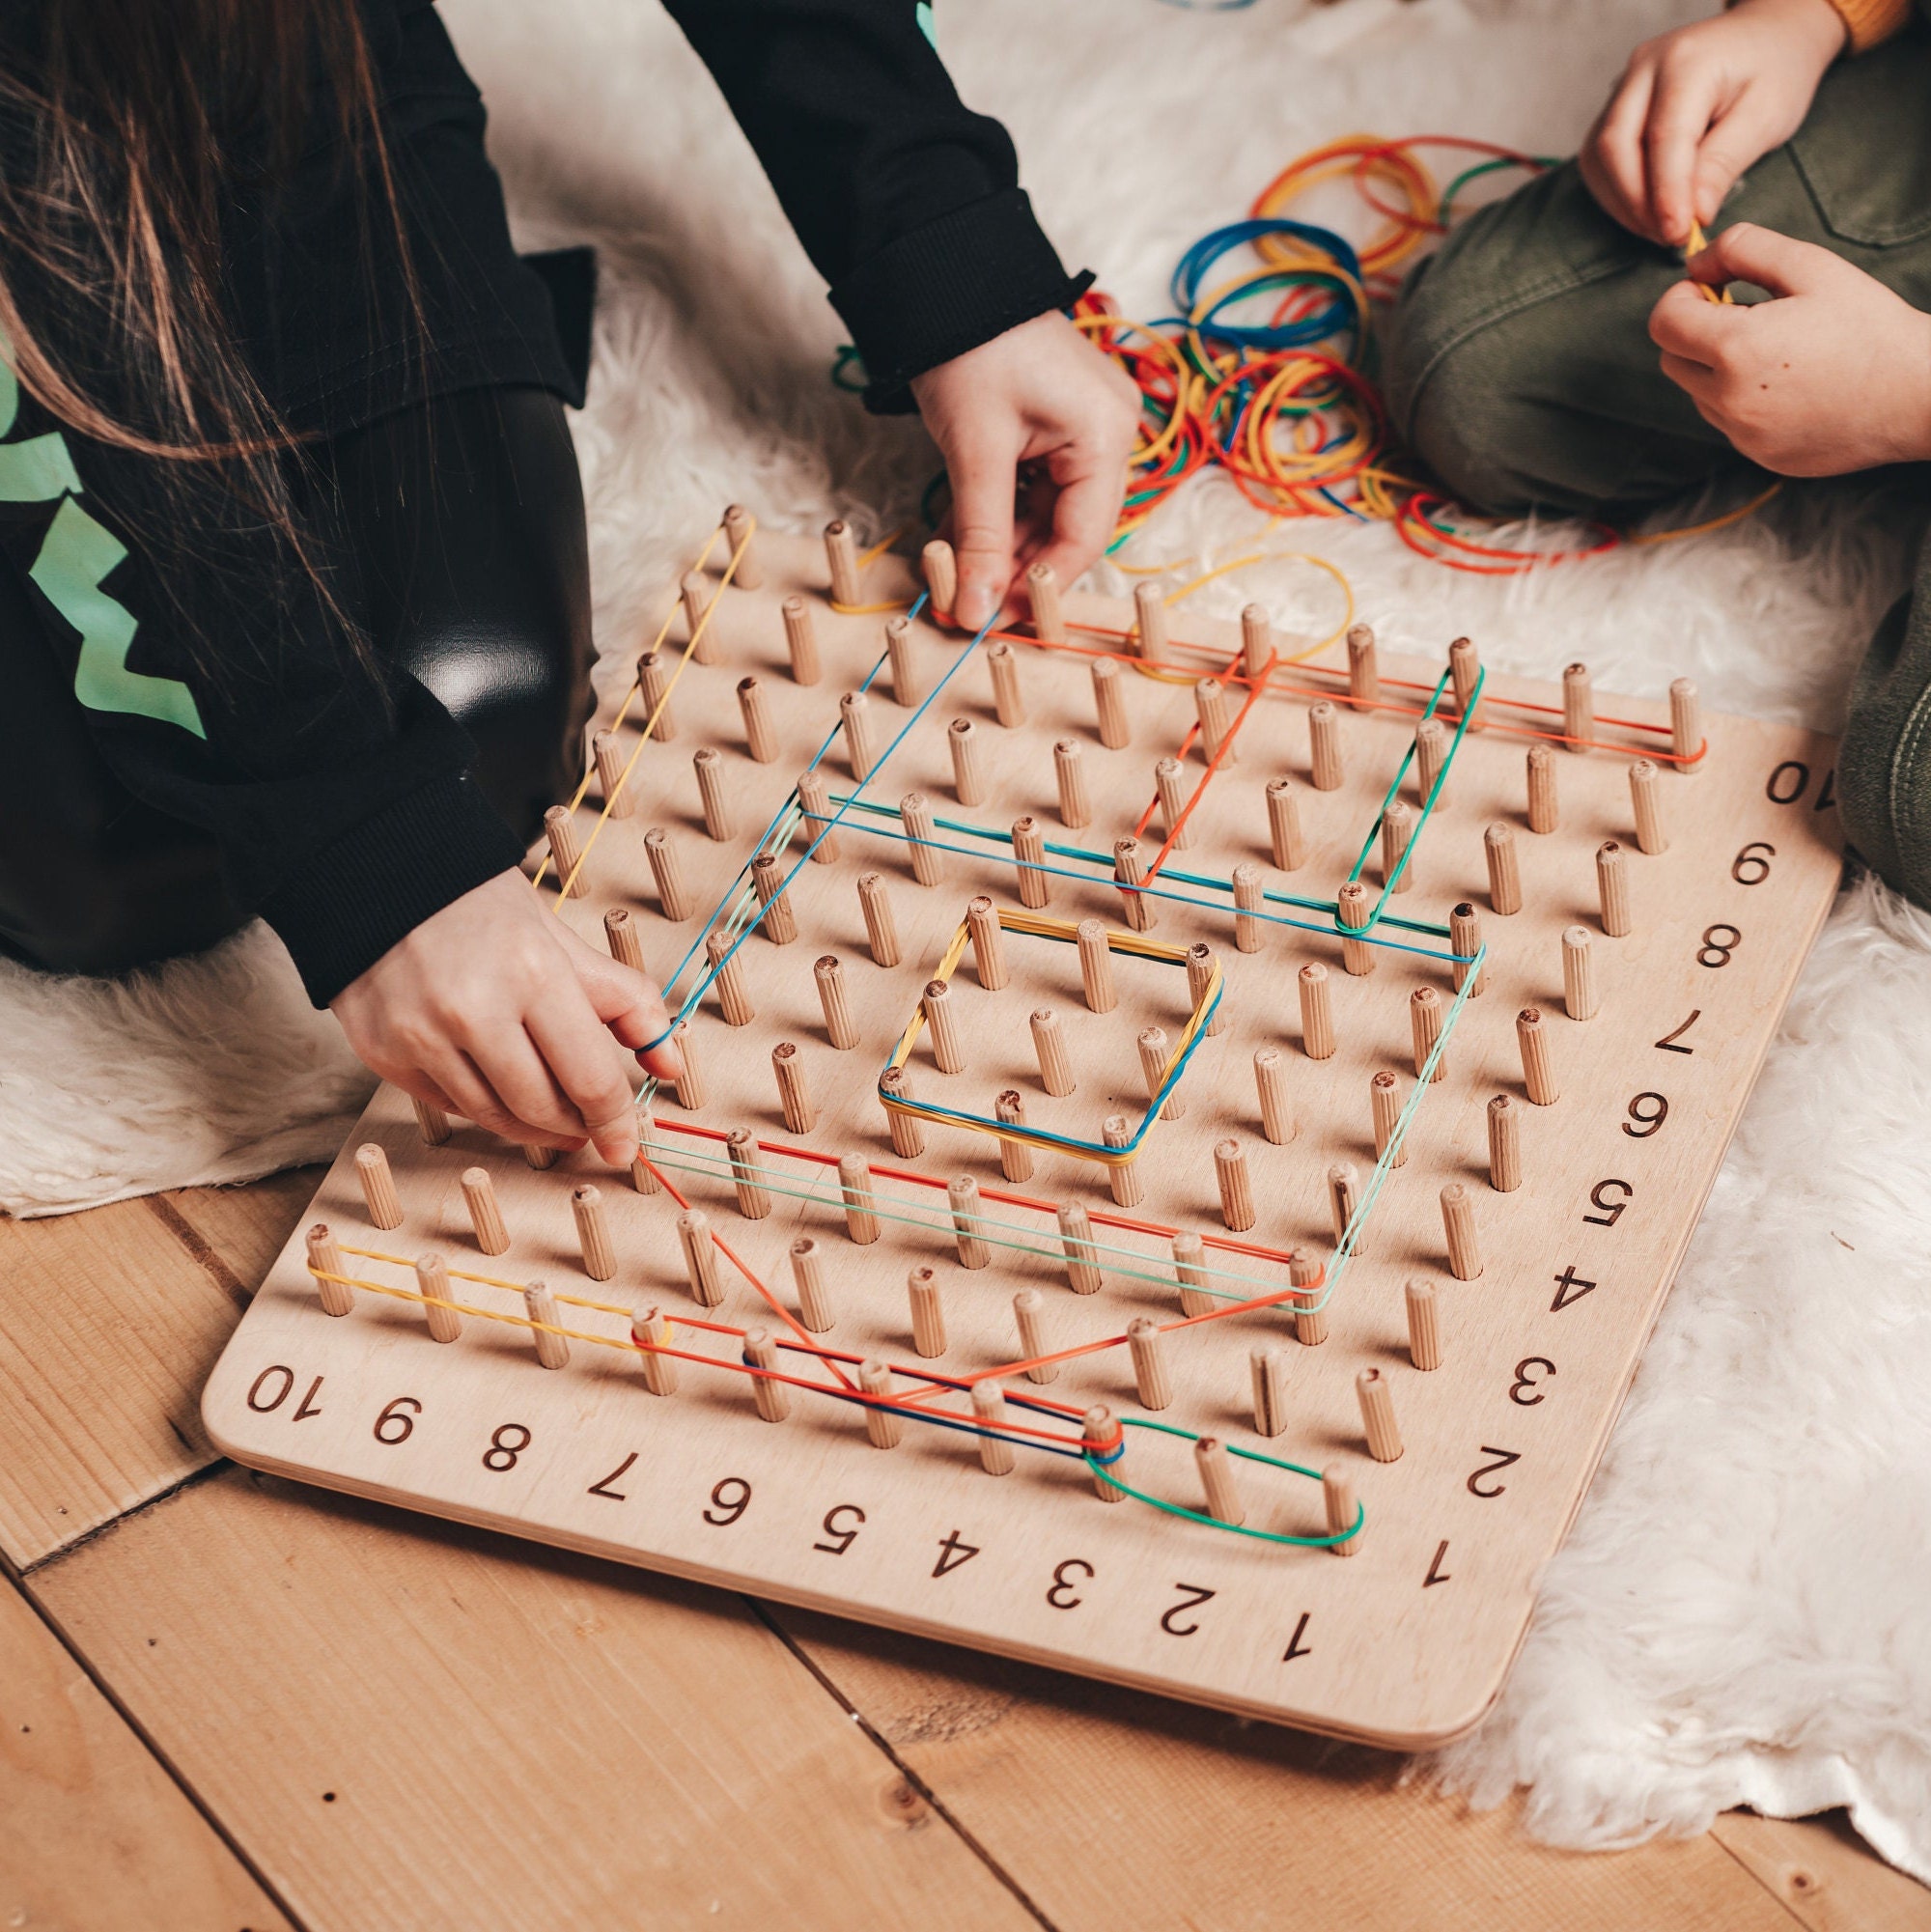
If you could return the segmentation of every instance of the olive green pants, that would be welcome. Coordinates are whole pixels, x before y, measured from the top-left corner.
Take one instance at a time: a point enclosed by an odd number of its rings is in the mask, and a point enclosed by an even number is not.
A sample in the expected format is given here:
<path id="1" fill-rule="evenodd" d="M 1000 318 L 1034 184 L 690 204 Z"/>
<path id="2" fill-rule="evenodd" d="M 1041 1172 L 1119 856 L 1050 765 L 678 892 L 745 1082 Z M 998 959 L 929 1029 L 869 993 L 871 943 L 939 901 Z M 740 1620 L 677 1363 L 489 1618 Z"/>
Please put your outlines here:
<path id="1" fill-rule="evenodd" d="M 1682 272 L 1673 256 L 1628 234 L 1597 208 L 1572 163 L 1541 177 L 1463 223 L 1405 287 L 1385 346 L 1387 392 L 1396 428 L 1460 501 L 1497 513 L 1541 508 L 1622 518 L 1748 468 L 1662 371 L 1645 324 L 1651 308 Z M 1931 29 L 1918 24 L 1889 44 L 1832 69 L 1799 135 L 1754 166 L 1727 201 L 1716 227 L 1744 219 L 1833 249 L 1920 308 L 1931 310 Z M 1886 615 L 1854 685 L 1835 788 L 1848 836 L 1880 876 L 1919 903 L 1931 907 L 1931 539 L 1919 553 L 1915 591 Z"/>

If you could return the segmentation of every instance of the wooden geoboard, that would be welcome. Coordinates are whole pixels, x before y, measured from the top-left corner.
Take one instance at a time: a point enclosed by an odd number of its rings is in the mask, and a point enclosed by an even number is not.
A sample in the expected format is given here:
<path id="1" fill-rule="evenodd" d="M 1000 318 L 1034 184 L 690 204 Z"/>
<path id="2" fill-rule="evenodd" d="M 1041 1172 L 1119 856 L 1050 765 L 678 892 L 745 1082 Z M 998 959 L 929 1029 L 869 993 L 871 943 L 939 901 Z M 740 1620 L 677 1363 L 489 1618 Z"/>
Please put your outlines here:
<path id="1" fill-rule="evenodd" d="M 434 1145 L 407 1099 L 382 1088 L 318 1193 L 350 1312 L 324 1313 L 302 1233 L 278 1257 L 207 1387 L 203 1415 L 216 1446 L 249 1466 L 599 1554 L 1320 1731 L 1403 1749 L 1439 1744 L 1474 1725 L 1498 1693 L 1527 1624 L 1539 1573 L 1574 1517 L 1839 872 L 1830 741 L 1800 729 L 1686 713 L 1663 696 L 1588 699 L 1588 749 L 1566 745 L 1561 688 L 1494 676 L 1464 734 L 1446 659 L 1364 659 L 1174 612 L 1146 667 L 1129 604 L 1067 597 L 1060 644 L 1004 632 L 1022 722 L 998 722 L 988 650 L 920 615 L 868 694 L 874 771 L 855 778 L 839 703 L 880 665 L 887 611 L 834 609 L 820 546 L 758 533 L 737 563 L 758 587 L 719 582 L 733 545 L 714 538 L 690 594 L 705 632 L 668 700 L 674 738 L 641 742 L 635 694 L 612 741 L 634 809 L 603 821 L 595 780 L 571 820 L 585 890 L 558 914 L 601 946 L 607 910 L 628 908 L 648 967 L 681 999 L 706 979 L 706 921 L 756 910 L 747 866 L 773 822 L 795 940 L 751 930 L 732 958 L 754 1019 L 727 1025 L 712 986 L 687 1020 L 703 1104 L 655 1095 L 644 1190 L 584 1151 L 545 1169 L 463 1121 Z M 1412 850 L 1413 888 L 1389 896 L 1347 971 L 1335 907 L 1352 868 L 1382 902 L 1378 820 L 1437 690 L 1453 759 Z M 1019 1093 L 1027 1130 L 1097 1145 L 1111 1116 L 1138 1129 L 1150 1096 L 1137 1037 L 1154 1026 L 1180 1113 L 1149 1124 L 1116 1199 L 1113 1170 L 1047 1143 L 1021 1160 L 954 1116 L 995 1120 L 997 1095 Z M 1131 929 L 1113 844 L 1142 826 L 1141 864 L 1162 847 L 1154 767 L 1180 757 L 1189 834 L 1149 880 L 1150 931 Z M 957 953 L 945 995 L 962 1070 L 940 1072 L 931 1026 L 915 1029 L 904 1069 L 912 1103 L 949 1111 L 892 1131 L 878 1086 L 934 975 Z M 793 788 L 826 742 L 832 857 L 808 863 Z M 1089 1011 L 1072 923 L 1104 920 L 1116 1004 Z M 1002 914 L 1002 985 L 983 985 L 962 927 L 977 895 Z M 720 1302 L 696 1298 L 674 1193 L 709 1218 Z M 1310 1058 L 1300 995 L 1304 966 L 1326 966 L 1335 1050 Z M 1023 907 L 1010 833 L 1022 815 L 1044 835 L 1045 908 Z M 1208 773 L 1195 681 L 1219 678 L 1234 753 Z M 1264 1134 L 1253 1055 L 1276 1049 L 1294 1135 Z M 1075 1091 L 1047 1092 L 1028 1018 L 1058 1015 Z M 873 874 L 891 905 L 900 963 L 876 963 L 856 882 Z M 373 1226 L 355 1152 L 384 1150 L 402 1223 Z M 810 1130 L 787 1131 L 772 1049 L 791 1042 L 810 1094 Z M 483 1252 L 462 1177 L 486 1169 L 510 1245 Z M 667 920 L 644 839 L 659 827 L 695 910 Z M 594 1186 L 615 1268 L 592 1278 L 572 1196 Z M 1311 783 L 1309 706 L 1333 706 L 1341 782 Z M 1528 829 L 1525 756 L 1551 749 L 1557 827 Z M 1472 1226 L 1473 1279 L 1451 1274 L 1441 1193 L 1458 1185 Z M 1101 742 L 1092 666 L 1116 662 L 1129 742 Z M 781 602 L 803 598 L 823 678 L 794 679 Z M 1231 1141 L 1247 1177 L 1254 1224 L 1230 1227 L 1214 1150 Z M 856 1043 L 832 1046 L 814 962 L 837 959 Z M 828 1328 L 804 1328 L 790 1249 L 812 1238 Z M 1282 870 L 1265 787 L 1287 776 L 1300 826 L 1299 864 Z M 1606 932 L 1597 853 L 1620 845 L 1631 930 Z M 1497 912 L 1488 828 L 1502 825 L 1520 867 L 1521 910 Z M 1091 823 L 1063 824 L 1054 744 L 1077 744 Z M 1518 1121 L 1520 1186 L 1493 1186 L 1491 1101 Z M 1099 1289 L 1077 1294 L 1059 1208 L 1084 1207 Z M 1414 994 L 1449 1020 L 1433 1081 L 1417 1082 Z M 862 601 L 908 603 L 921 586 L 891 555 L 865 568 Z M 1556 1099 L 1530 1100 L 1517 1015 L 1533 1008 Z M 692 754 L 710 747 L 729 826 L 707 836 Z M 960 802 L 951 726 L 971 719 L 983 795 Z M 1568 1015 L 1563 934 L 1581 928 L 1594 987 Z M 758 678 L 773 756 L 752 759 L 738 686 Z M 1631 768 L 1650 759 L 1660 822 L 1638 851 Z M 1379 1156 L 1370 1082 L 1392 1073 L 1400 1136 Z M 747 1129 L 763 1196 L 739 1192 L 723 1134 Z M 1433 1300 L 1439 1366 L 1411 1328 L 1409 1283 Z M 1355 1169 L 1354 1221 L 1338 1247 L 1330 1169 Z M 927 846 L 909 845 L 899 800 L 916 790 L 934 816 Z M 632 1343 L 632 1309 L 667 1317 L 656 1363 Z M 1368 1406 L 1391 1410 L 1397 1458 L 1369 1453 Z M 1475 953 L 1453 908 L 1474 910 L 1484 979 L 1463 998 Z M 433 1252 L 450 1273 L 428 1305 L 413 1263 Z M 1038 1291 L 1030 1351 L 1016 1328 L 1019 1290 Z M 660 665 L 684 658 L 688 619 L 668 620 Z M 854 1221 L 836 1161 L 864 1163 Z M 949 1182 L 973 1177 L 962 1247 Z M 1036 1379 L 1011 1365 L 1092 1344 Z M 1230 880 L 1241 865 L 1249 911 L 1238 940 Z M 915 1340 L 910 1275 L 927 1298 Z M 1396 795 L 1419 813 L 1413 768 Z"/>

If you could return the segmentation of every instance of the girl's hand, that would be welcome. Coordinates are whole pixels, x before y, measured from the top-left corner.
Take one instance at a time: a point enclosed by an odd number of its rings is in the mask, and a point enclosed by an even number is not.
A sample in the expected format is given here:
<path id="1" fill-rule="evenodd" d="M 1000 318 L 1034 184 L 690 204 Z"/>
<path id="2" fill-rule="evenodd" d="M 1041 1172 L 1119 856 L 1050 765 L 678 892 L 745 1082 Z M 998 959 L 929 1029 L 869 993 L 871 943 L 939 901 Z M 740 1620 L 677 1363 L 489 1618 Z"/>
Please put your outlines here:
<path id="1" fill-rule="evenodd" d="M 521 874 L 508 870 L 426 919 L 330 1003 L 357 1057 L 406 1093 L 518 1142 L 573 1149 L 590 1139 L 612 1165 L 627 1166 L 638 1149 L 629 1063 L 633 1054 L 659 1078 L 675 1078 L 680 1064 L 674 1046 L 635 1053 L 670 1023 L 660 993 L 650 981 L 581 941 L 548 910 Z"/>
<path id="2" fill-rule="evenodd" d="M 1762 155 L 1789 139 L 1803 123 L 1823 73 L 1846 43 L 1845 21 L 1829 0 L 1745 0 L 1727 12 L 1638 45 L 1579 156 L 1582 177 L 1604 210 L 1624 226 L 1654 241 L 1678 248 L 1688 241 L 1692 218 L 1711 224 L 1734 182 Z"/>
<path id="3" fill-rule="evenodd" d="M 1662 369 L 1744 456 L 1772 471 L 1789 476 L 1823 476 L 1931 457 L 1931 318 L 1828 249 L 1741 222 L 1725 230 L 1687 266 L 1692 281 L 1671 287 L 1653 309 L 1648 328 L 1663 353 Z M 1748 305 L 1714 305 L 1694 284 L 1720 287 L 1736 279 L 1766 289 L 1777 299 Z"/>
<path id="4" fill-rule="evenodd" d="M 974 632 L 998 613 L 1014 584 L 1036 560 L 1050 564 L 1064 585 L 1080 575 L 1113 538 L 1140 417 L 1140 392 L 1117 364 L 1093 347 L 1065 317 L 1055 312 L 1031 320 L 913 379 L 911 386 L 925 422 L 946 462 L 953 500 L 945 530 L 957 553 L 959 587 L 953 622 Z M 1017 518 L 1014 500 L 1021 464 L 1039 465 Z"/>

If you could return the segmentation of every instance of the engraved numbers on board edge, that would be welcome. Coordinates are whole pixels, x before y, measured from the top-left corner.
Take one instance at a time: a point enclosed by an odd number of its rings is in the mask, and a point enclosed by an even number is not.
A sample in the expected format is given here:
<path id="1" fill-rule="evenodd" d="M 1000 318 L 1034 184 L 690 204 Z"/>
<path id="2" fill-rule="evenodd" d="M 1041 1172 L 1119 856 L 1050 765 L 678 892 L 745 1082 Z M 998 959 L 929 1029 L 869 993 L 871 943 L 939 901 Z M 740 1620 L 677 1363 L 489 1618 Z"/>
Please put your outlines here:
<path id="1" fill-rule="evenodd" d="M 1696 1008 L 1674 1030 L 1653 1043 L 1657 1049 L 1686 1055 L 1694 1054 L 1694 1047 L 1677 1044 L 1700 1017 L 1702 1009 Z"/>
<path id="2" fill-rule="evenodd" d="M 931 1574 L 936 1580 L 960 1567 L 980 1553 L 980 1547 L 963 1541 L 956 1527 L 939 1544 L 939 1556 Z"/>
<path id="3" fill-rule="evenodd" d="M 1489 1487 L 1482 1487 L 1483 1478 L 1489 1477 L 1522 1460 L 1519 1452 L 1512 1452 L 1490 1445 L 1482 1445 L 1480 1454 L 1496 1459 L 1480 1465 L 1468 1476 L 1466 1485 L 1469 1493 L 1484 1499 L 1492 1499 L 1505 1494 L 1507 1484 L 1496 1483 Z"/>
<path id="4" fill-rule="evenodd" d="M 628 1500 L 628 1495 L 612 1487 L 638 1461 L 638 1453 L 632 1451 L 611 1471 L 589 1486 L 585 1494 L 622 1502 Z"/>
<path id="5" fill-rule="evenodd" d="M 1584 1214 L 1581 1218 L 1585 1223 L 1612 1227 L 1633 1199 L 1635 1190 L 1630 1183 L 1616 1178 L 1606 1178 L 1595 1185 L 1589 1195 L 1589 1204 L 1603 1212 L 1596 1214 Z M 1619 1196 L 1612 1194 L 1610 1190 L 1620 1190 Z"/>
<path id="6" fill-rule="evenodd" d="M 1306 1634 L 1311 1617 L 1311 1612 L 1303 1610 L 1300 1614 L 1281 1660 L 1283 1664 L 1312 1654 L 1312 1646 L 1302 1643 L 1301 1639 Z"/>
<path id="7" fill-rule="evenodd" d="M 701 1512 L 704 1521 L 714 1526 L 728 1526 L 738 1522 L 743 1515 L 751 1499 L 753 1487 L 742 1477 L 726 1477 L 714 1486 L 710 1494 L 710 1504 Z"/>
<path id="8" fill-rule="evenodd" d="M 843 1503 L 832 1507 L 824 1516 L 821 1526 L 826 1540 L 816 1542 L 811 1546 L 814 1550 L 841 1556 L 855 1539 L 867 1518 L 864 1509 L 856 1504 Z M 854 1519 L 850 1522 L 840 1522 L 841 1517 Z"/>
<path id="9" fill-rule="evenodd" d="M 1647 1138 L 1656 1134 L 1666 1120 L 1670 1105 L 1666 1097 L 1653 1091 L 1645 1091 L 1633 1096 L 1626 1110 L 1629 1117 L 1622 1125 L 1622 1132 L 1634 1138 Z"/>
<path id="10" fill-rule="evenodd" d="M 1797 802 L 1807 787 L 1810 775 L 1807 764 L 1799 760 L 1786 760 L 1773 769 L 1766 785 L 1766 796 L 1774 804 L 1788 805 Z"/>
<path id="11" fill-rule="evenodd" d="M 265 1414 L 274 1413 L 284 1405 L 295 1385 L 296 1378 L 294 1370 L 287 1365 L 276 1363 L 263 1370 L 251 1385 L 246 1397 L 247 1408 L 256 1413 Z M 323 1375 L 316 1374 L 293 1413 L 290 1419 L 297 1422 L 322 1414 L 315 1399 L 324 1381 Z M 279 1383 L 271 1382 L 270 1378 L 280 1378 Z"/>
<path id="12" fill-rule="evenodd" d="M 386 1445 L 395 1445 L 406 1441 L 413 1431 L 415 1417 L 423 1412 L 423 1404 L 415 1397 L 403 1395 L 395 1398 L 385 1406 L 376 1419 L 372 1433 L 377 1441 Z"/>
<path id="13" fill-rule="evenodd" d="M 528 1448 L 532 1440 L 532 1432 L 523 1424 L 511 1422 L 499 1425 L 491 1434 L 490 1445 L 482 1455 L 482 1467 L 494 1472 L 504 1472 L 516 1468 L 520 1454 Z"/>
<path id="14" fill-rule="evenodd" d="M 1201 1626 L 1194 1620 L 1182 1625 L 1174 1619 L 1207 1603 L 1218 1593 L 1216 1589 L 1178 1582 L 1173 1586 L 1182 1593 L 1181 1600 L 1168 1608 L 1160 1618 L 1160 1628 L 1171 1636 L 1183 1638 L 1195 1634 Z"/>
<path id="15" fill-rule="evenodd" d="M 1730 876 L 1734 882 L 1747 886 L 1752 886 L 1762 882 L 1769 876 L 1771 869 L 1770 861 L 1776 854 L 1776 847 L 1765 841 L 1753 841 L 1742 847 L 1731 863 Z"/>
<path id="16" fill-rule="evenodd" d="M 1542 1403 L 1546 1393 L 1541 1385 L 1547 1378 L 1557 1373 L 1556 1365 L 1546 1357 L 1531 1356 L 1518 1362 L 1513 1372 L 1515 1379 L 1508 1392 L 1510 1400 L 1520 1406 L 1532 1406 Z M 1530 1370 L 1541 1370 L 1541 1374 L 1531 1374 Z"/>
<path id="17" fill-rule="evenodd" d="M 1089 1581 L 1097 1574 L 1094 1565 L 1084 1559 L 1074 1558 L 1062 1560 L 1052 1571 L 1052 1583 L 1046 1592 L 1046 1602 L 1057 1610 L 1075 1610 L 1084 1602 L 1084 1598 L 1074 1593 L 1080 1579 L 1072 1573 L 1082 1573 L 1084 1580 Z"/>
<path id="18" fill-rule="evenodd" d="M 1704 929 L 1695 957 L 1698 965 L 1710 969 L 1720 969 L 1727 966 L 1743 938 L 1740 930 L 1732 924 L 1719 922 Z"/>

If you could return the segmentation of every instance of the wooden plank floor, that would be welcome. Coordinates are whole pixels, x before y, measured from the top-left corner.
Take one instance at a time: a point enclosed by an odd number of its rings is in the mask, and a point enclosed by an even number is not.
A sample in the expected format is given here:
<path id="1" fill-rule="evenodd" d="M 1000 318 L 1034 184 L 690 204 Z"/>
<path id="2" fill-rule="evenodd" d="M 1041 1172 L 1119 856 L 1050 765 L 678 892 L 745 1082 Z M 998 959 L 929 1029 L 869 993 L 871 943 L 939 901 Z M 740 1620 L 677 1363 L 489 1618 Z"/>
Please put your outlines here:
<path id="1" fill-rule="evenodd" d="M 246 1295 L 313 1190 L 305 1173 L 238 1190 L 183 1192 L 0 1233 L 0 1815 L 25 1826 L 0 1835 L 0 1923 L 360 1929 L 627 1922 L 854 1927 L 1272 1927 L 1690 1928 L 1931 1932 L 1931 1894 L 1873 1859 L 1838 1820 L 1785 1824 L 1733 1812 L 1706 1836 L 1591 1858 L 1528 1843 L 1507 1811 L 1481 1815 L 1398 1783 L 1399 1760 L 299 1490 L 218 1464 L 192 1424 L 198 1387 Z"/>

